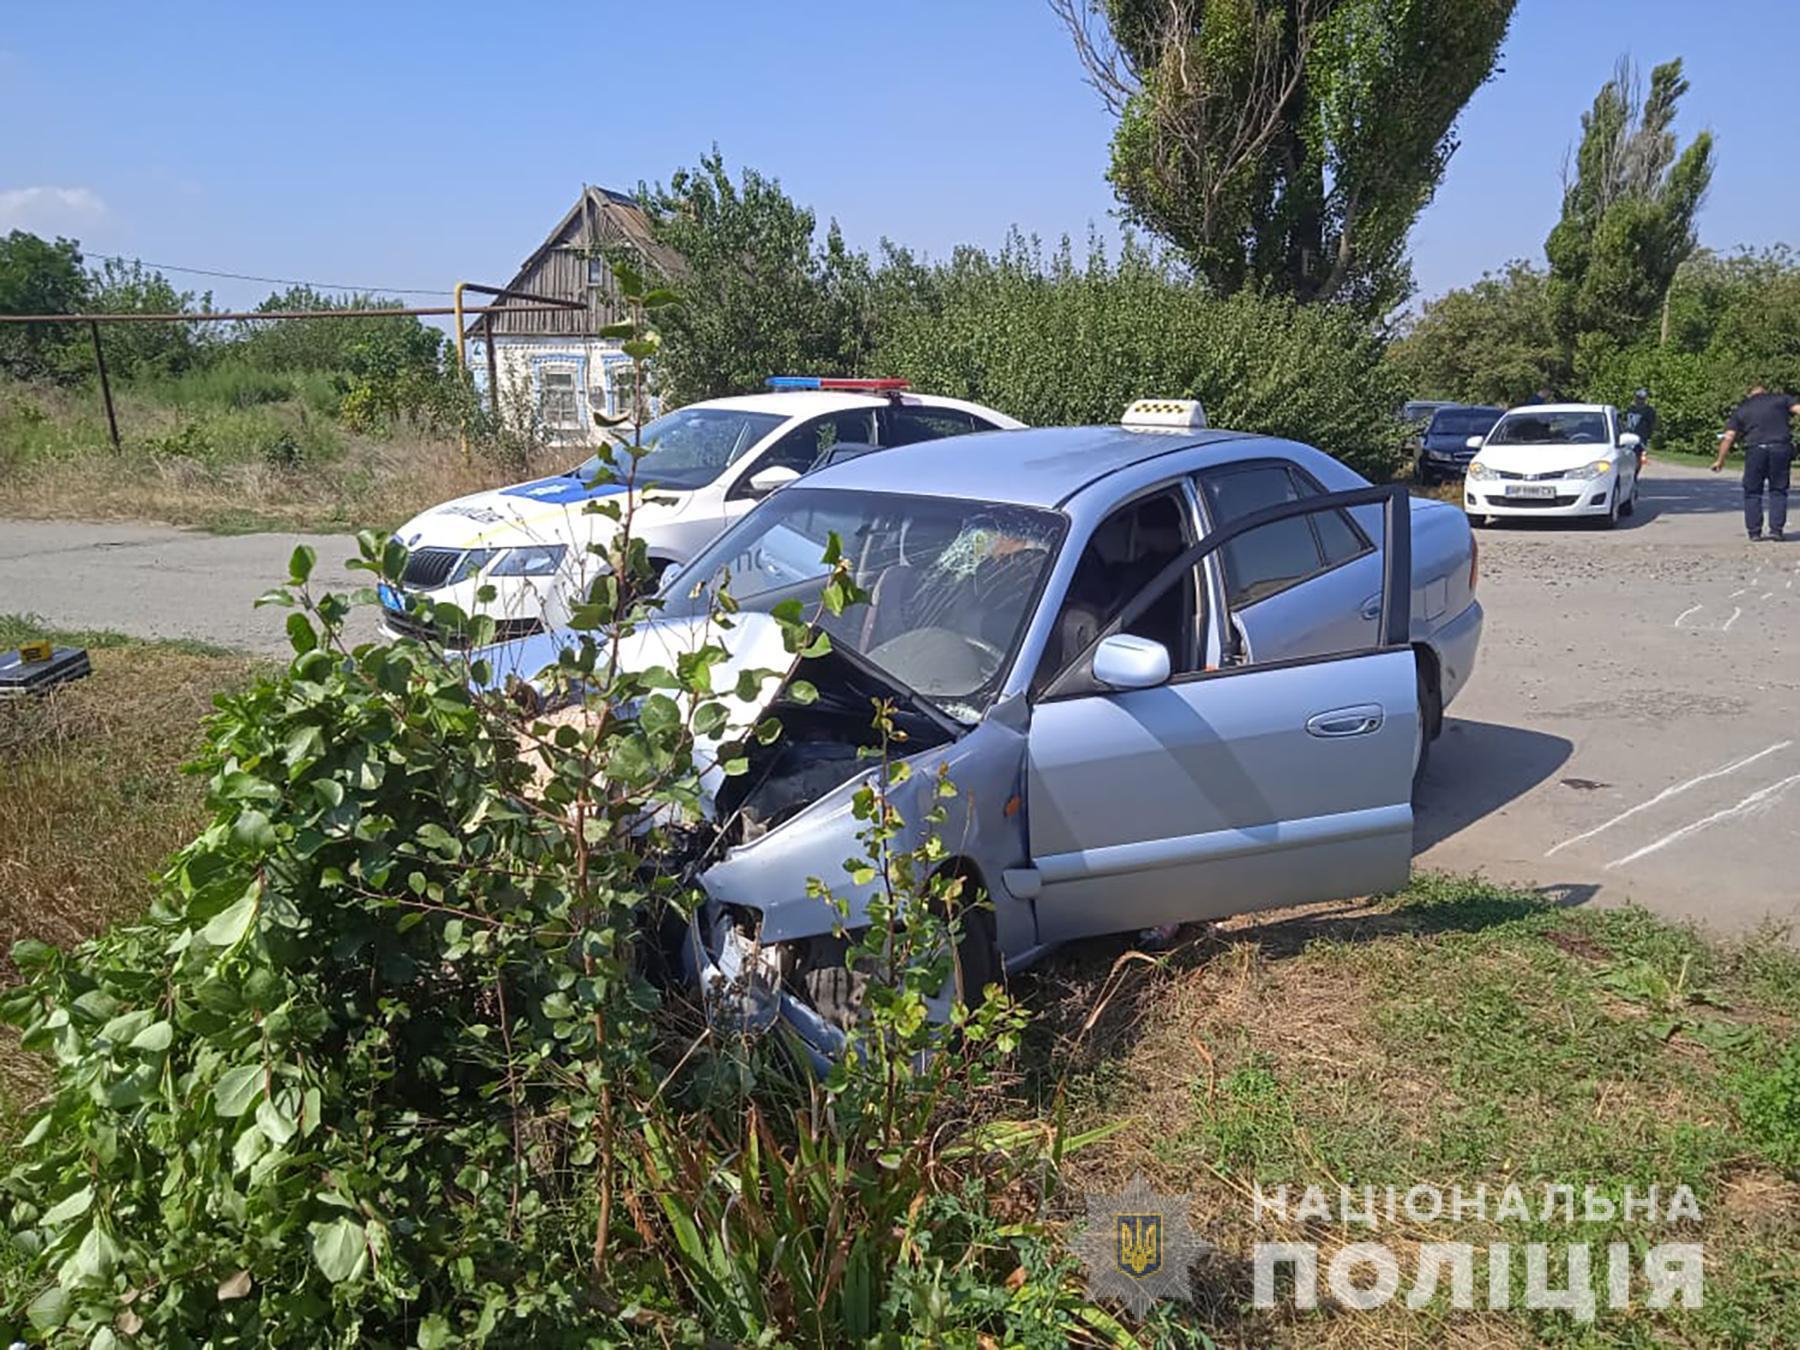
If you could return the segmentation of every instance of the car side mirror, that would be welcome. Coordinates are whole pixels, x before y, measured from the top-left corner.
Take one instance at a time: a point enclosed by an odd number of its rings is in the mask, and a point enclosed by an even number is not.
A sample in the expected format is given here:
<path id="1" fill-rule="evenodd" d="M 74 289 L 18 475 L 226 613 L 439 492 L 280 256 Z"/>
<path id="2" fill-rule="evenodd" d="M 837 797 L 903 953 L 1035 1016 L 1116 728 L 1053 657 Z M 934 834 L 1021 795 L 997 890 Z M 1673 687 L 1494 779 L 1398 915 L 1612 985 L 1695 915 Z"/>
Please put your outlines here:
<path id="1" fill-rule="evenodd" d="M 1641 438 L 1635 433 L 1627 432 L 1619 436 L 1618 445 L 1621 449 L 1636 450 L 1641 446 Z"/>
<path id="2" fill-rule="evenodd" d="M 1145 689 L 1162 685 L 1169 679 L 1171 668 L 1169 652 L 1164 645 L 1153 640 L 1128 634 L 1115 634 L 1104 639 L 1097 648 L 1093 660 L 1093 675 L 1097 682 L 1110 688 L 1122 690 Z"/>
<path id="3" fill-rule="evenodd" d="M 791 467 L 776 465 L 764 469 L 752 475 L 748 480 L 746 486 L 751 496 L 758 498 L 765 497 L 782 487 L 798 479 L 801 475 Z"/>
<path id="4" fill-rule="evenodd" d="M 1465 448 L 1477 451 L 1481 449 L 1484 443 L 1484 437 L 1480 435 L 1470 435 L 1465 442 Z"/>

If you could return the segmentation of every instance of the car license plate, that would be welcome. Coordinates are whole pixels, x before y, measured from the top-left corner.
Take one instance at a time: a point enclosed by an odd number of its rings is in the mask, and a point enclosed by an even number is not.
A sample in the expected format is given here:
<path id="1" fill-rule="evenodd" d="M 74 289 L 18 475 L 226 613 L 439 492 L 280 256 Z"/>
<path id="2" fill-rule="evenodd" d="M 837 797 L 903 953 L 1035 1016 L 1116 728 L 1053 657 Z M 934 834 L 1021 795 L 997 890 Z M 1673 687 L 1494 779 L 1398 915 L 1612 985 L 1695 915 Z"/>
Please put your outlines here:
<path id="1" fill-rule="evenodd" d="M 404 613 L 405 607 L 405 601 L 398 591 L 386 582 L 378 583 L 377 592 L 380 603 L 388 609 Z"/>
<path id="2" fill-rule="evenodd" d="M 1507 485 L 1505 495 L 1509 497 L 1536 498 L 1552 498 L 1557 495 L 1555 484 L 1524 484 L 1515 483 Z"/>

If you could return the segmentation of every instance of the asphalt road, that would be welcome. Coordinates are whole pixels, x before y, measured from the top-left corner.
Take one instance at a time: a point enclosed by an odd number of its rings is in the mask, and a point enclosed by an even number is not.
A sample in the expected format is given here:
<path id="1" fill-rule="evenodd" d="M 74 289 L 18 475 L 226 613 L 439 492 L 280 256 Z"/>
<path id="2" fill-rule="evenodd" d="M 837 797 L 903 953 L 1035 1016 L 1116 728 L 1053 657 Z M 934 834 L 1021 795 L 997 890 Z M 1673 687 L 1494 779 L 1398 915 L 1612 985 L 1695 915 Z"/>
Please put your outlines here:
<path id="1" fill-rule="evenodd" d="M 109 629 L 140 637 L 197 639 L 223 646 L 273 653 L 291 653 L 283 627 L 287 612 L 276 607 L 254 608 L 255 598 L 287 578 L 289 560 L 296 544 L 308 543 L 317 551 L 316 580 L 342 590 L 367 576 L 344 571 L 342 561 L 359 555 L 352 537 L 269 533 L 223 536 L 136 522 L 91 523 L 0 519 L 0 613 L 37 614 L 58 628 Z M 373 619 L 359 619 L 356 635 L 373 635 Z"/>
<path id="2" fill-rule="evenodd" d="M 1748 543 L 1737 475 L 1652 462 L 1637 517 L 1609 533 L 1533 521 L 1482 530 L 1480 596 L 1488 616 L 1476 674 L 1453 708 L 1427 774 L 1416 833 L 1422 863 L 1550 888 L 1571 903 L 1638 903 L 1730 933 L 1800 919 L 1800 543 Z"/>
<path id="3" fill-rule="evenodd" d="M 1481 596 L 1488 623 L 1475 677 L 1452 708 L 1424 785 L 1416 837 L 1422 864 L 1543 887 L 1569 903 L 1640 903 L 1664 915 L 1693 918 L 1724 932 L 1800 919 L 1800 546 L 1746 543 L 1735 476 L 1652 463 L 1638 516 L 1611 533 L 1534 521 L 1482 531 Z M 349 538 L 270 535 L 219 537 L 151 525 L 0 521 L 0 612 L 36 612 L 57 626 L 110 628 L 141 636 L 191 638 L 274 653 L 286 651 L 281 611 L 252 609 L 253 598 L 282 579 L 295 542 L 317 548 L 320 580 L 335 580 L 355 547 Z"/>

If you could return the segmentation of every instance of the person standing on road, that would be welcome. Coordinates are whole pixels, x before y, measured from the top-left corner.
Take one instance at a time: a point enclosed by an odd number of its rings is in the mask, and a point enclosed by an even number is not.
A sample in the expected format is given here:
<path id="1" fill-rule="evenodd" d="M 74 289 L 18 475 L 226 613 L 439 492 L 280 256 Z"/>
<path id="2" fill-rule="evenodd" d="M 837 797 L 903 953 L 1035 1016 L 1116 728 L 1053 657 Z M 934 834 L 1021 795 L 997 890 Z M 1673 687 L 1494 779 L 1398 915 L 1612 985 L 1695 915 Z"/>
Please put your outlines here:
<path id="1" fill-rule="evenodd" d="M 1624 429 L 1629 433 L 1637 435 L 1639 439 L 1637 454 L 1640 472 L 1645 463 L 1650 445 L 1658 426 L 1658 414 L 1649 402 L 1647 389 L 1641 387 L 1635 391 L 1634 401 L 1624 413 L 1623 420 Z"/>
<path id="2" fill-rule="evenodd" d="M 1793 415 L 1800 414 L 1800 400 L 1789 394 L 1772 392 L 1760 381 L 1750 387 L 1749 394 L 1731 414 L 1710 471 L 1720 472 L 1733 445 L 1741 440 L 1745 450 L 1744 489 L 1744 520 L 1749 539 L 1763 539 L 1765 485 L 1768 499 L 1769 539 L 1784 541 L 1791 468 L 1795 451 L 1791 432 Z"/>

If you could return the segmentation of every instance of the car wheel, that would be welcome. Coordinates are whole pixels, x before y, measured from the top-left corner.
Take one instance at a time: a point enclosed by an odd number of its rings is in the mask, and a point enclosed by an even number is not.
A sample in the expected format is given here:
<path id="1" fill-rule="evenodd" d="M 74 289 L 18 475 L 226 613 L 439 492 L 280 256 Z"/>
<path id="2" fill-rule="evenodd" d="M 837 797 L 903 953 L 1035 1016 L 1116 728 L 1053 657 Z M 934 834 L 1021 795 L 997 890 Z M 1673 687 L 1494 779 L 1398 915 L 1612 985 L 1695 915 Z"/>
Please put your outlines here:
<path id="1" fill-rule="evenodd" d="M 1621 514 L 1621 504 L 1616 483 L 1610 497 L 1608 509 L 1606 514 L 1594 519 L 1595 527 L 1601 530 L 1610 530 L 1616 527 Z"/>
<path id="2" fill-rule="evenodd" d="M 1416 659 L 1417 713 L 1415 724 L 1414 766 L 1412 781 L 1412 799 L 1416 802 L 1421 795 L 1423 780 L 1429 765 L 1434 732 L 1442 722 L 1441 696 L 1436 679 L 1423 657 Z"/>
<path id="3" fill-rule="evenodd" d="M 804 947 L 794 978 L 809 1004 L 829 1023 L 845 1031 L 851 1030 L 862 1015 L 870 973 L 845 966 L 846 940 L 825 935 L 811 940 Z M 998 947 L 995 919 L 987 892 L 970 877 L 959 902 L 963 930 L 956 947 L 954 977 L 960 984 L 966 1004 L 979 1007 L 989 986 L 1003 981 L 1004 970 Z M 934 1015 L 947 1023 L 955 986 L 947 985 L 926 1001 Z"/>

